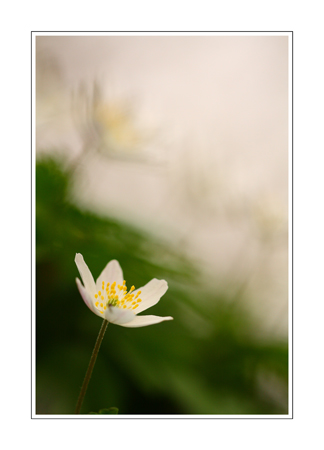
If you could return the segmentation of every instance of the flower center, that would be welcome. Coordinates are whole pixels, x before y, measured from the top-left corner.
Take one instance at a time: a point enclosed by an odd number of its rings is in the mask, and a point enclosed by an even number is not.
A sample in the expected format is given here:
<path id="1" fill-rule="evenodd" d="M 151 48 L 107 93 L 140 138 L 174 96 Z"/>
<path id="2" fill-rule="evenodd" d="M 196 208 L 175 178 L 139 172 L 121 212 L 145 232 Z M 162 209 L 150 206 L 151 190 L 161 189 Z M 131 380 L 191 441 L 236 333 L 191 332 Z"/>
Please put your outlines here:
<path id="1" fill-rule="evenodd" d="M 132 293 L 135 289 L 133 285 L 127 293 L 126 281 L 124 280 L 122 285 L 118 285 L 116 290 L 116 282 L 113 282 L 110 286 L 110 282 L 106 283 L 102 280 L 102 289 L 98 291 L 95 295 L 96 300 L 95 305 L 99 311 L 103 314 L 106 309 L 110 306 L 117 307 L 121 309 L 129 309 L 134 310 L 138 307 L 140 302 L 143 301 L 139 297 L 142 291 L 138 291 L 136 295 Z"/>

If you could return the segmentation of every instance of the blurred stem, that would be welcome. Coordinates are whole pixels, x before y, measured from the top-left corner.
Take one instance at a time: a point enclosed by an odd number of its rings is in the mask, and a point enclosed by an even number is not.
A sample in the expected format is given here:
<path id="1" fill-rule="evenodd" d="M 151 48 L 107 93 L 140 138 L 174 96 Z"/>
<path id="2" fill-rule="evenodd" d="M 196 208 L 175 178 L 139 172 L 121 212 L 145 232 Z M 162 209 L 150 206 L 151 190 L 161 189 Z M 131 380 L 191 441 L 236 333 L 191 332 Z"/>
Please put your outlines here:
<path id="1" fill-rule="evenodd" d="M 99 332 L 95 346 L 93 350 L 89 364 L 83 383 L 75 410 L 75 414 L 80 414 L 80 412 L 82 405 L 86 392 L 92 373 L 96 360 L 100 347 L 102 341 L 107 327 L 108 326 L 108 322 L 107 320 L 103 320 L 103 322 Z"/>

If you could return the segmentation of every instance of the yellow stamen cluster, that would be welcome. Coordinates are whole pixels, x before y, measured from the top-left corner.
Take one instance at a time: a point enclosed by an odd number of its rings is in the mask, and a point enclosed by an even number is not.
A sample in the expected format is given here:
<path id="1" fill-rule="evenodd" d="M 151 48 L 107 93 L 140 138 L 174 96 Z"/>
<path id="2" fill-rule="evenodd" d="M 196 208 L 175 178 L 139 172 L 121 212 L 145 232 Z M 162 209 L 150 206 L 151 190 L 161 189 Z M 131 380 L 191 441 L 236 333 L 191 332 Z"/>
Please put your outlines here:
<path id="1" fill-rule="evenodd" d="M 110 286 L 110 282 L 106 283 L 106 287 L 104 281 L 102 281 L 102 289 L 95 294 L 96 301 L 95 305 L 99 310 L 100 313 L 105 314 L 101 309 L 106 310 L 108 306 L 114 306 L 119 308 L 130 309 L 134 310 L 138 307 L 140 302 L 143 301 L 139 297 L 141 291 L 137 292 L 136 296 L 131 293 L 135 290 L 135 286 L 131 287 L 127 294 L 127 290 L 126 281 L 124 280 L 122 285 L 118 285 L 116 291 L 116 282 L 113 282 Z"/>

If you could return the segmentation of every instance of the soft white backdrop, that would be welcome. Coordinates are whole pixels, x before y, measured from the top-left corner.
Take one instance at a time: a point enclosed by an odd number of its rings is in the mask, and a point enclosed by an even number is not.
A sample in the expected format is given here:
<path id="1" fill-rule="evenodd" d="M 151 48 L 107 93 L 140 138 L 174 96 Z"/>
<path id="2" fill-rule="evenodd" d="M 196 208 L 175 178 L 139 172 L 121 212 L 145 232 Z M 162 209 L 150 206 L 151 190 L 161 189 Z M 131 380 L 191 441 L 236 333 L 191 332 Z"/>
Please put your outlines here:
<path id="1" fill-rule="evenodd" d="M 62 148 L 71 160 L 82 151 L 87 139 L 87 148 L 92 151 L 98 147 L 98 140 L 84 136 L 84 130 L 93 128 L 99 121 L 103 131 L 99 138 L 103 153 L 89 158 L 78 166 L 75 197 L 84 207 L 120 217 L 143 228 L 161 235 L 197 261 L 206 277 L 217 283 L 227 280 L 246 283 L 252 309 L 272 336 L 287 336 L 288 320 L 288 171 L 289 42 L 287 34 L 177 35 L 115 35 L 97 36 L 89 34 L 82 36 L 37 36 L 37 152 Z M 92 89 L 94 81 L 99 85 L 99 113 L 94 114 L 89 105 L 92 100 Z"/>

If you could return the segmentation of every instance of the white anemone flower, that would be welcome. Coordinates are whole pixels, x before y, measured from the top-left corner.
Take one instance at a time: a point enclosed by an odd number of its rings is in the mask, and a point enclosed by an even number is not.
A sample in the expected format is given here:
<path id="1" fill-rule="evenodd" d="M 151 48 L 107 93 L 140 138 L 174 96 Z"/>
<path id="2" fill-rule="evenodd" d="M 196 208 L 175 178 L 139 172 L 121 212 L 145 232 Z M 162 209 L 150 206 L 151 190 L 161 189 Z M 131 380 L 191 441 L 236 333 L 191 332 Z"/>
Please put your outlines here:
<path id="1" fill-rule="evenodd" d="M 138 316 L 138 314 L 156 304 L 168 289 L 168 283 L 164 280 L 159 280 L 154 278 L 143 287 L 137 289 L 133 286 L 127 291 L 126 281 L 123 278 L 123 272 L 117 260 L 113 260 L 109 262 L 95 282 L 91 273 L 81 254 L 77 253 L 75 257 L 75 261 L 84 285 L 76 277 L 76 283 L 83 300 L 91 311 L 109 322 L 126 327 L 141 327 L 159 323 L 163 321 L 172 320 L 172 317 L 162 317 L 151 315 Z"/>

